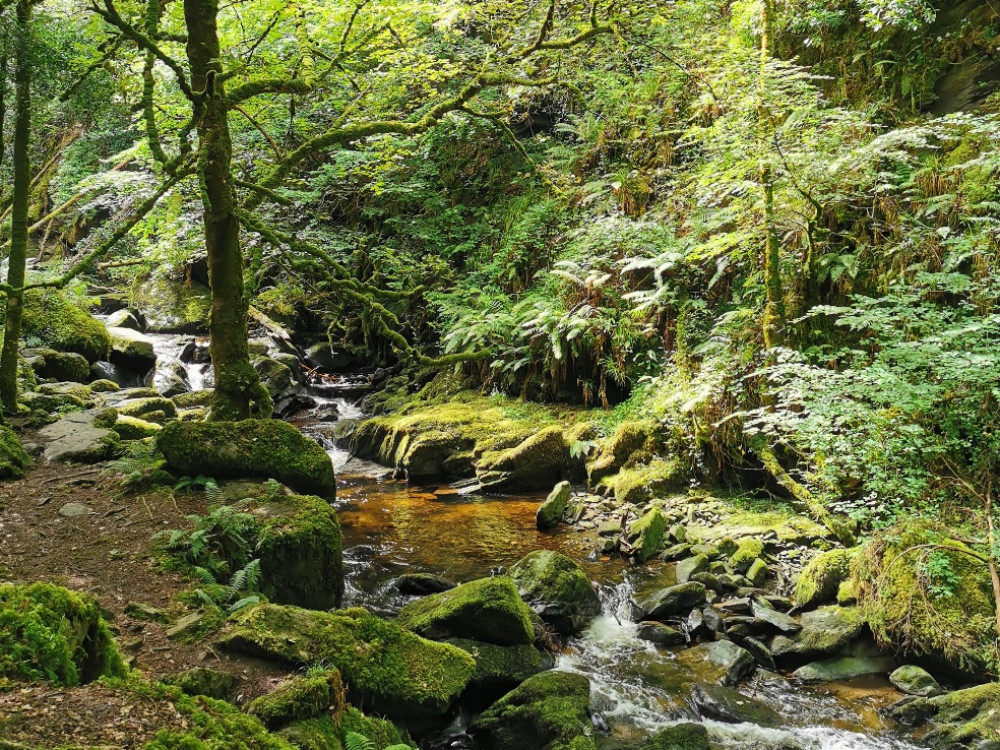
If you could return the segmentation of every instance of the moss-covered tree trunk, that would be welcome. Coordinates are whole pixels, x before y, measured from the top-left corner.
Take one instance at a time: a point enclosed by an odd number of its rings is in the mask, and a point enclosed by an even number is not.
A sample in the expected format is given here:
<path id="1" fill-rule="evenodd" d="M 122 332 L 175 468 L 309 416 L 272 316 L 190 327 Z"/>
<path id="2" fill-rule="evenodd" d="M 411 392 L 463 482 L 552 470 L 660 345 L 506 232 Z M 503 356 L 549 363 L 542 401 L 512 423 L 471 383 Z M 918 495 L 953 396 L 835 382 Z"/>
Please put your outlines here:
<path id="1" fill-rule="evenodd" d="M 11 287 L 7 297 L 3 348 L 0 354 L 0 401 L 8 412 L 16 411 L 18 399 L 17 371 L 18 367 L 18 346 L 21 334 L 23 292 L 28 234 L 28 213 L 30 193 L 30 180 L 31 70 L 29 29 L 31 9 L 30 0 L 18 0 L 16 9 L 15 74 L 15 123 L 12 153 L 13 185 L 11 240 L 7 283 Z"/>
<path id="2" fill-rule="evenodd" d="M 215 394 L 211 418 L 218 420 L 238 420 L 254 417 L 271 417 L 271 399 L 250 363 L 247 335 L 248 307 L 244 295 L 243 263 L 232 173 L 232 145 L 228 121 L 228 109 L 220 76 L 222 69 L 217 25 L 218 3 L 214 0 L 184 0 L 185 21 L 188 33 L 187 49 L 199 143 L 199 170 L 202 186 L 204 228 L 212 302 L 210 324 L 211 352 L 215 377 Z"/>

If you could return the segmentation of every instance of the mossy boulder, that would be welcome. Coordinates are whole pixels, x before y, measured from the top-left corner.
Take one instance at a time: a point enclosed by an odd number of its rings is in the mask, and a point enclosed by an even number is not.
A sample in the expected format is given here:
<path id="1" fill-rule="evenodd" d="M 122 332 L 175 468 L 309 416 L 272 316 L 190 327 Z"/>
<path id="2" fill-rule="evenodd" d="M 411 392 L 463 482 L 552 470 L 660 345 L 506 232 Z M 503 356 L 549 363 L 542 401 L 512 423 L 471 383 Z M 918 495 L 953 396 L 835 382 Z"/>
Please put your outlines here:
<path id="1" fill-rule="evenodd" d="M 162 429 L 161 425 L 134 417 L 122 415 L 119 415 L 115 423 L 111 429 L 123 440 L 140 440 L 154 436 Z"/>
<path id="2" fill-rule="evenodd" d="M 544 531 L 554 528 L 562 519 L 568 505 L 572 489 L 571 484 L 567 481 L 562 481 L 554 487 L 545 500 L 539 507 L 536 513 L 536 526 L 538 530 Z"/>
<path id="3" fill-rule="evenodd" d="M 343 711 L 344 705 L 335 706 L 342 699 L 344 687 L 340 675 L 336 670 L 313 675 L 292 678 L 269 693 L 254 699 L 245 709 L 246 713 L 258 718 L 270 729 L 274 730 L 295 721 L 309 719 L 327 714 L 335 707 Z"/>
<path id="4" fill-rule="evenodd" d="M 658 621 L 685 615 L 694 608 L 705 605 L 707 589 L 702 583 L 694 581 L 668 587 L 654 592 L 647 596 L 641 598 L 638 603 L 639 609 L 643 612 L 646 619 Z"/>
<path id="5" fill-rule="evenodd" d="M 36 583 L 28 586 L 0 585 L 0 677 L 16 680 L 43 681 L 70 686 L 90 682 L 104 676 L 123 676 L 126 670 L 112 635 L 102 617 L 99 604 L 92 598 L 51 584 Z"/>
<path id="6" fill-rule="evenodd" d="M 476 700 L 482 700 L 485 695 L 490 699 L 496 698 L 512 689 L 534 675 L 550 669 L 555 665 L 553 657 L 532 645 L 503 646 L 466 639 L 447 639 L 446 643 L 453 645 L 470 654 L 476 661 L 476 670 L 467 687 L 466 694 L 471 696 Z"/>
<path id="7" fill-rule="evenodd" d="M 464 638 L 506 646 L 532 643 L 534 639 L 531 612 L 519 596 L 515 583 L 508 577 L 498 576 L 465 583 L 447 591 L 422 598 L 403 607 L 398 614 L 398 624 L 422 636 L 433 639 Z"/>
<path id="8" fill-rule="evenodd" d="M 226 650 L 295 665 L 311 664 L 320 661 L 341 671 L 352 703 L 393 718 L 441 716 L 464 690 L 477 668 L 474 659 L 462 650 L 449 645 L 426 640 L 393 623 L 382 620 L 359 608 L 329 613 L 271 604 L 263 604 L 248 608 L 235 615 L 218 643 Z"/>
<path id="9" fill-rule="evenodd" d="M 711 746 L 709 741 L 707 727 L 703 724 L 685 722 L 661 730 L 645 741 L 639 746 L 639 750 L 710 750 Z"/>
<path id="10" fill-rule="evenodd" d="M 796 582 L 795 599 L 797 606 L 808 609 L 824 604 L 830 604 L 837 600 L 839 589 L 842 583 L 849 579 L 851 564 L 858 551 L 856 547 L 851 549 L 836 549 L 820 553 L 807 564 Z"/>
<path id="11" fill-rule="evenodd" d="M 662 550 L 665 543 L 668 524 L 667 518 L 659 508 L 653 507 L 629 526 L 627 536 L 627 543 L 624 547 L 625 551 L 635 557 L 637 561 L 644 562 L 652 558 Z"/>
<path id="12" fill-rule="evenodd" d="M 477 478 L 484 491 L 499 491 L 528 490 L 545 488 L 564 475 L 570 462 L 569 449 L 561 427 L 546 427 L 513 448 L 484 455 L 478 463 L 476 469 Z"/>
<path id="13" fill-rule="evenodd" d="M 366 715 L 353 706 L 348 706 L 339 717 L 339 726 L 335 724 L 332 716 L 326 716 L 297 721 L 278 731 L 276 735 L 288 741 L 298 750 L 346 750 L 345 738 L 348 733 L 359 734 L 372 743 L 374 748 L 382 750 L 411 750 L 412 746 L 407 737 L 390 721 Z"/>
<path id="14" fill-rule="evenodd" d="M 262 590 L 273 602 L 318 609 L 327 609 L 339 606 L 344 590 L 344 574 L 340 526 L 335 509 L 325 500 L 315 496 L 285 495 L 253 508 L 260 525 L 260 540 L 255 555 L 261 560 Z"/>
<path id="15" fill-rule="evenodd" d="M 72 352 L 61 352 L 50 349 L 41 348 L 27 350 L 23 353 L 26 360 L 39 378 L 52 379 L 59 381 L 86 383 L 91 379 L 90 362 L 83 355 Z"/>
<path id="16" fill-rule="evenodd" d="M 764 546 L 762 540 L 755 538 L 745 537 L 737 540 L 737 548 L 730 557 L 730 563 L 733 569 L 741 573 L 747 572 L 757 559 L 761 558 L 764 552 Z"/>
<path id="17" fill-rule="evenodd" d="M 603 485 L 612 489 L 615 499 L 620 503 L 643 505 L 654 499 L 661 498 L 685 490 L 688 484 L 688 478 L 683 469 L 683 465 L 677 458 L 654 458 L 648 462 L 623 469 L 615 475 L 602 481 Z"/>
<path id="18" fill-rule="evenodd" d="M 659 446 L 659 442 L 656 437 L 658 429 L 654 421 L 630 421 L 621 424 L 613 435 L 601 444 L 596 455 L 587 464 L 586 468 L 589 482 L 593 485 L 629 466 L 637 455 L 647 457 L 655 454 Z"/>
<path id="19" fill-rule="evenodd" d="M 0 425 L 0 479 L 18 479 L 23 477 L 25 470 L 30 464 L 30 459 L 13 430 L 5 425 Z"/>
<path id="20" fill-rule="evenodd" d="M 856 607 L 848 608 L 829 606 L 805 613 L 800 620 L 802 627 L 798 632 L 778 635 L 772 642 L 771 651 L 776 661 L 782 662 L 801 663 L 840 654 L 859 638 L 865 631 L 865 619 L 863 613 Z"/>
<path id="21" fill-rule="evenodd" d="M 889 680 L 897 689 L 906 694 L 924 697 L 931 697 L 939 695 L 944 692 L 934 677 L 921 667 L 914 665 L 905 665 L 897 668 L 889 676 Z"/>
<path id="22" fill-rule="evenodd" d="M 998 667 L 996 640 L 996 613 L 988 567 L 966 544 L 955 539 L 949 529 L 926 522 L 910 520 L 881 533 L 864 546 L 853 567 L 853 577 L 858 603 L 879 644 L 899 654 L 923 659 L 934 664 L 975 675 L 996 671 Z"/>
<path id="23" fill-rule="evenodd" d="M 111 459 L 121 455 L 123 448 L 117 434 L 104 426 L 100 420 L 101 412 L 89 411 L 68 414 L 57 421 L 41 429 L 38 434 L 39 440 L 45 445 L 44 456 L 47 461 L 69 461 L 83 463 L 95 463 Z"/>
<path id="24" fill-rule="evenodd" d="M 178 687 L 186 694 L 192 696 L 203 695 L 219 700 L 229 700 L 233 695 L 240 680 L 232 673 L 206 668 L 193 668 L 182 672 L 164 677 L 162 681 L 166 684 Z"/>
<path id="25" fill-rule="evenodd" d="M 901 702 L 892 709 L 894 717 L 907 724 L 921 725 L 929 721 L 933 722 L 934 728 L 922 738 L 929 747 L 951 750 L 955 748 L 992 747 L 1000 741 L 1000 684 L 995 682 L 950 692 L 936 697 L 916 698 Z"/>
<path id="26" fill-rule="evenodd" d="M 588 714 L 590 687 L 589 680 L 583 675 L 565 672 L 546 672 L 530 678 L 484 711 L 471 726 L 470 730 L 482 747 L 488 750 L 593 750 L 595 746 L 589 735 L 592 731 Z"/>
<path id="27" fill-rule="evenodd" d="M 177 410 L 175 404 L 169 399 L 159 396 L 149 396 L 151 397 L 131 398 L 115 402 L 115 407 L 121 415 L 140 418 L 144 418 L 148 421 L 163 421 L 177 417 Z"/>
<path id="28" fill-rule="evenodd" d="M 211 407 L 214 397 L 214 389 L 205 389 L 203 390 L 183 393 L 172 396 L 171 399 L 179 409 L 202 407 Z"/>
<path id="29" fill-rule="evenodd" d="M 510 568 L 509 575 L 516 585 L 521 599 L 549 625 L 558 632 L 565 635 L 579 632 L 595 617 L 601 613 L 600 600 L 590 581 L 579 565 L 565 555 L 549 550 L 540 550 L 531 553 Z"/>
<path id="30" fill-rule="evenodd" d="M 729 640 L 720 640 L 697 645 L 678 654 L 678 660 L 692 671 L 699 680 L 732 687 L 736 685 L 756 667 L 756 661 L 749 651 Z"/>
<path id="31" fill-rule="evenodd" d="M 159 274 L 154 275 L 135 286 L 135 305 L 146 320 L 148 330 L 157 332 L 194 334 L 207 333 L 209 316 L 211 309 L 211 293 L 208 287 L 193 280 L 171 279 Z"/>
<path id="32" fill-rule="evenodd" d="M 107 359 L 110 349 L 111 339 L 104 325 L 61 291 L 42 289 L 33 289 L 25 292 L 22 333 L 25 338 L 36 338 L 46 346 L 57 351 L 75 353 L 83 356 L 91 363 Z"/>
<path id="33" fill-rule="evenodd" d="M 156 366 L 156 358 L 153 339 L 133 329 L 109 327 L 108 332 L 111 339 L 111 350 L 108 359 L 113 363 L 119 365 L 140 374 L 146 374 Z"/>
<path id="34" fill-rule="evenodd" d="M 273 478 L 300 492 L 331 498 L 335 495 L 335 480 L 332 462 L 322 447 L 285 422 L 274 420 L 248 420 L 239 422 L 171 422 L 157 435 L 157 445 L 172 468 L 189 475 L 207 475 L 219 478 Z"/>

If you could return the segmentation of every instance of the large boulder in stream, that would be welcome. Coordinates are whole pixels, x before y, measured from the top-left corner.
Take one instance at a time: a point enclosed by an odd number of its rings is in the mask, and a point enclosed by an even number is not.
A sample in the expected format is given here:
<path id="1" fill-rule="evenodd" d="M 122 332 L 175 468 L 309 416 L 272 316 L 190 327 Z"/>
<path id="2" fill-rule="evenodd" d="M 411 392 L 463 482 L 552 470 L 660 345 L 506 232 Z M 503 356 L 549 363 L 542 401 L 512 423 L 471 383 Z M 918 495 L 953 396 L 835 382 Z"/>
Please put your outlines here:
<path id="1" fill-rule="evenodd" d="M 447 591 L 425 597 L 406 605 L 400 610 L 397 621 L 400 625 L 425 637 L 434 639 L 465 638 L 503 646 L 531 644 L 535 638 L 531 612 L 519 596 L 517 588 L 510 578 L 499 576 L 465 583 Z"/>
<path id="2" fill-rule="evenodd" d="M 590 581 L 579 565 L 564 555 L 550 550 L 539 550 L 529 554 L 510 568 L 509 575 L 516 585 L 521 598 L 549 625 L 561 634 L 566 635 L 581 631 L 594 617 L 601 613 L 601 602 Z"/>
<path id="3" fill-rule="evenodd" d="M 243 610 L 233 617 L 219 641 L 221 647 L 229 651 L 297 666 L 321 662 L 341 672 L 352 703 L 365 709 L 399 719 L 441 716 L 465 689 L 476 670 L 475 660 L 463 650 L 450 645 L 426 640 L 393 623 L 380 619 L 359 608 L 328 613 L 272 604 L 261 604 Z"/>
<path id="4" fill-rule="evenodd" d="M 799 632 L 779 635 L 772 641 L 771 652 L 778 663 L 801 663 L 836 655 L 844 651 L 862 635 L 865 629 L 865 620 L 858 608 L 845 608 L 830 606 L 805 613 L 800 620 L 802 627 Z"/>
<path id="5" fill-rule="evenodd" d="M 91 373 L 90 364 L 83 355 L 70 352 L 59 352 L 52 349 L 42 348 L 35 348 L 22 351 L 25 359 L 39 378 L 52 379 L 62 382 L 70 382 L 85 383 L 91 381 Z"/>
<path id="6" fill-rule="evenodd" d="M 572 488 L 568 481 L 563 481 L 556 485 L 536 512 L 536 526 L 538 530 L 545 531 L 555 527 L 562 518 L 568 505 Z"/>
<path id="7" fill-rule="evenodd" d="M 484 491 L 500 492 L 541 489 L 552 486 L 552 482 L 559 479 L 565 474 L 570 463 L 569 449 L 562 428 L 553 426 L 543 429 L 513 448 L 483 455 L 476 467 L 477 478 Z"/>
<path id="8" fill-rule="evenodd" d="M 272 478 L 300 492 L 331 498 L 335 495 L 335 480 L 332 462 L 322 447 L 285 422 L 274 420 L 247 420 L 240 422 L 172 422 L 158 434 L 156 442 L 170 467 L 189 475 L 206 475 L 218 478 Z"/>
<path id="9" fill-rule="evenodd" d="M 469 728 L 483 750 L 592 750 L 596 747 L 590 736 L 592 729 L 588 713 L 590 694 L 589 680 L 581 674 L 554 671 L 540 674 L 530 678 L 484 711 Z"/>
<path id="10" fill-rule="evenodd" d="M 851 549 L 836 549 L 820 553 L 806 565 L 796 582 L 795 595 L 796 604 L 803 609 L 809 609 L 824 604 L 835 603 L 841 583 L 849 579 L 851 563 L 858 553 L 857 547 Z"/>
<path id="11" fill-rule="evenodd" d="M 531 677 L 552 668 L 555 662 L 553 656 L 531 645 L 502 646 L 466 639 L 450 639 L 445 642 L 460 648 L 470 654 L 476 661 L 476 670 L 467 687 L 465 694 L 477 701 L 492 700 L 512 689 Z"/>
<path id="12" fill-rule="evenodd" d="M 889 709 L 892 716 L 904 724 L 921 725 L 929 721 L 933 722 L 934 728 L 921 739 L 932 748 L 947 750 L 955 748 L 995 748 L 1000 742 L 1000 683 L 994 682 L 947 693 L 933 697 L 910 697 L 899 702 Z"/>
<path id="13" fill-rule="evenodd" d="M 721 640 L 701 644 L 678 653 L 678 660 L 692 670 L 702 681 L 731 686 L 735 686 L 755 668 L 756 661 L 749 651 L 728 640 Z"/>
<path id="14" fill-rule="evenodd" d="M 774 709 L 758 700 L 746 696 L 734 689 L 720 685 L 706 684 L 696 684 L 691 689 L 691 704 L 700 717 L 730 723 L 749 723 L 765 727 L 777 727 L 783 724 L 784 720 Z"/>
<path id="15" fill-rule="evenodd" d="M 662 589 L 642 598 L 637 603 L 646 620 L 662 620 L 685 615 L 694 608 L 705 604 L 707 588 L 701 583 L 694 580 Z"/>
<path id="16" fill-rule="evenodd" d="M 153 340 L 140 332 L 129 328 L 119 328 L 109 327 L 108 332 L 111 338 L 111 348 L 109 359 L 112 363 L 129 369 L 140 374 L 146 374 L 156 366 L 156 357 Z"/>

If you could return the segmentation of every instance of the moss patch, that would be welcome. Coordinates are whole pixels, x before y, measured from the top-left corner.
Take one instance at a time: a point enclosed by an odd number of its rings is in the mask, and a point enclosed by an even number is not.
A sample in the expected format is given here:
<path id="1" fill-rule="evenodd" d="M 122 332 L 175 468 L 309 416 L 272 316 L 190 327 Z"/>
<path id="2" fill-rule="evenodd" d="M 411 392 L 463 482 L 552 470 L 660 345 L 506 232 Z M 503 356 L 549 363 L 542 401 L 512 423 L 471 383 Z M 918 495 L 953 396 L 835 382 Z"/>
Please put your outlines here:
<path id="1" fill-rule="evenodd" d="M 656 459 L 648 463 L 624 469 L 617 474 L 602 481 L 603 485 L 611 488 L 617 501 L 642 505 L 653 499 L 662 497 L 686 489 L 687 480 L 680 462 L 675 459 Z"/>
<path id="2" fill-rule="evenodd" d="M 566 556 L 553 551 L 540 550 L 531 553 L 511 567 L 509 574 L 514 581 L 521 597 L 543 620 L 561 633 L 568 634 L 581 630 L 590 620 L 601 612 L 600 599 L 580 566 Z"/>
<path id="3" fill-rule="evenodd" d="M 292 664 L 307 664 L 320 661 L 341 671 L 353 704 L 395 717 L 439 716 L 463 690 L 475 671 L 475 662 L 468 654 L 452 646 L 428 641 L 360 609 L 328 613 L 276 605 L 259 605 L 236 615 L 219 643 L 226 649 Z"/>
<path id="4" fill-rule="evenodd" d="M 469 638 L 499 645 L 531 644 L 534 639 L 534 630 L 531 623 L 531 612 L 519 596 L 516 585 L 510 578 L 499 576 L 469 582 L 444 592 L 424 597 L 403 607 L 397 619 L 400 625 L 425 637 L 436 639 L 453 638 Z"/>
<path id="5" fill-rule="evenodd" d="M 240 422 L 172 422 L 157 435 L 157 444 L 171 467 L 188 474 L 213 476 L 219 478 L 273 478 L 299 491 L 331 498 L 335 495 L 334 471 L 329 457 L 321 446 L 306 437 L 290 424 L 276 420 L 247 420 Z"/>
<path id="6" fill-rule="evenodd" d="M 103 677 L 125 674 L 125 668 L 112 635 L 101 617 L 99 604 L 93 599 L 50 584 L 35 583 L 29 586 L 0 585 L 0 676 L 17 680 L 46 680 L 58 685 L 75 685 Z"/>
<path id="7" fill-rule="evenodd" d="M 858 549 L 838 549 L 818 554 L 803 570 L 796 583 L 795 596 L 796 603 L 802 608 L 810 608 L 837 600 L 840 586 L 849 578 L 851 562 L 857 555 Z"/>
<path id="8" fill-rule="evenodd" d="M 22 332 L 25 337 L 34 337 L 41 340 L 47 346 L 58 351 L 70 352 L 82 355 L 90 362 L 107 359 L 110 349 L 111 339 L 104 325 L 75 303 L 61 291 L 34 289 L 25 292 Z"/>
<path id="9" fill-rule="evenodd" d="M 337 702 L 343 699 L 343 685 L 339 674 L 336 670 L 303 677 L 294 678 L 281 685 L 273 691 L 254 700 L 245 709 L 247 713 L 260 719 L 267 727 L 274 729 L 295 721 L 314 718 L 330 713 L 331 709 L 336 712 L 343 711 L 344 705 L 334 706 Z"/>
<path id="10" fill-rule="evenodd" d="M 8 427 L 0 424 L 0 479 L 18 479 L 24 477 L 24 472 L 30 463 L 30 458 L 23 448 L 16 434 Z"/>
<path id="11" fill-rule="evenodd" d="M 878 641 L 900 653 L 925 658 L 978 676 L 985 671 L 996 673 L 998 666 L 995 625 L 995 609 L 987 566 L 970 555 L 951 550 L 973 550 L 952 538 L 948 529 L 925 522 L 909 521 L 884 532 L 864 546 L 852 569 L 857 600 Z M 941 545 L 951 549 L 931 548 L 920 545 Z"/>

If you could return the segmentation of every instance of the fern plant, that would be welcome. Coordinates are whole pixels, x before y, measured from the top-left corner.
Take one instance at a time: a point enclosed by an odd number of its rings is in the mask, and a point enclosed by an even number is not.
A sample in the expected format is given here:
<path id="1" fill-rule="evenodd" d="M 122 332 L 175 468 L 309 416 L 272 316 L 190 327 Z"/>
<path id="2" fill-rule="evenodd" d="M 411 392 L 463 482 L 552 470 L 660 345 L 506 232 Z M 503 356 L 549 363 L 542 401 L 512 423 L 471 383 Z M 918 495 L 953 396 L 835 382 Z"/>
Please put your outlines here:
<path id="1" fill-rule="evenodd" d="M 345 733 L 344 742 L 345 750 L 377 750 L 376 744 L 368 738 L 358 733 L 349 731 Z"/>

